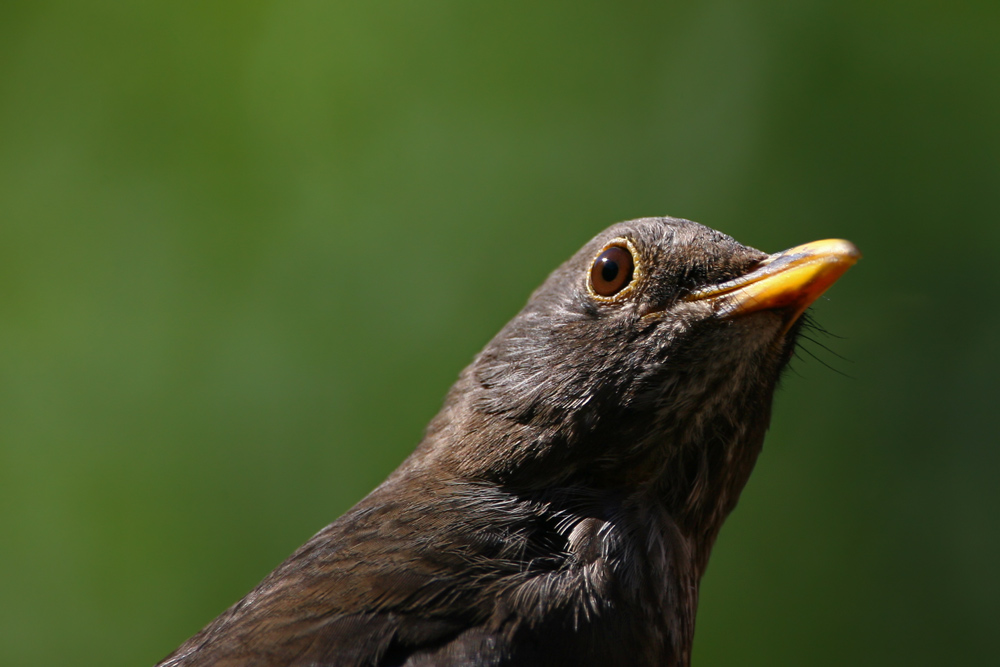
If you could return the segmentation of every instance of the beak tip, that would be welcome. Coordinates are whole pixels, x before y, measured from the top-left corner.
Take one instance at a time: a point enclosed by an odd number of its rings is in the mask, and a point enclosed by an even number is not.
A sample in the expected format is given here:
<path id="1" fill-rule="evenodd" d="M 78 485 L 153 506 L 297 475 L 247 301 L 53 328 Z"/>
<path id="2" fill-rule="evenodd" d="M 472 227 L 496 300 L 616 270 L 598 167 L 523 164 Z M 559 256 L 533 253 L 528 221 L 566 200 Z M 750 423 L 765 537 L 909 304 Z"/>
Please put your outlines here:
<path id="1" fill-rule="evenodd" d="M 852 242 L 842 239 L 830 239 L 830 253 L 839 256 L 844 263 L 854 264 L 863 257 L 860 251 Z"/>

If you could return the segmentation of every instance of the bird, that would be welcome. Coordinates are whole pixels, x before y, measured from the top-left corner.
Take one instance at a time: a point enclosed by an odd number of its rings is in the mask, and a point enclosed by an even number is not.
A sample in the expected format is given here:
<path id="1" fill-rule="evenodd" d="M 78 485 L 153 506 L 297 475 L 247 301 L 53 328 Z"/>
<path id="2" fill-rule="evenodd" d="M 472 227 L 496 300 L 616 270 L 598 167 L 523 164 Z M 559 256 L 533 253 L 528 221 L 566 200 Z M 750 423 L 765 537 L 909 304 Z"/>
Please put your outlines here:
<path id="1" fill-rule="evenodd" d="M 837 239 L 813 242 L 771 255 L 741 244 L 728 235 L 687 219 L 656 217 L 619 222 L 600 233 L 550 275 L 515 316 L 462 371 L 412 454 L 376 489 L 302 546 L 246 595 L 159 663 L 157 667 L 230 666 L 393 667 L 608 666 L 689 666 L 700 582 L 721 525 L 735 506 L 761 451 L 779 378 L 794 352 L 805 309 L 861 257 L 853 243 Z"/>

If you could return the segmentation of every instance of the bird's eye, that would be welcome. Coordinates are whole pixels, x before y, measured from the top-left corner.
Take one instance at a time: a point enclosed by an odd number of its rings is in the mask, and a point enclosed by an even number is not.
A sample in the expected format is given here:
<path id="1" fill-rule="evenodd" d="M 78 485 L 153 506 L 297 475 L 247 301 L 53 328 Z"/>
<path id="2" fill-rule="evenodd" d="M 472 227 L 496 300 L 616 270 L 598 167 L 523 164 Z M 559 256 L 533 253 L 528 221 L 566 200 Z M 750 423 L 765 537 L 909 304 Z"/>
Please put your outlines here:
<path id="1" fill-rule="evenodd" d="M 634 270 L 634 259 L 628 248 L 616 245 L 608 248 L 599 255 L 593 264 L 590 275 L 593 290 L 598 296 L 610 297 L 618 293 L 632 281 Z"/>

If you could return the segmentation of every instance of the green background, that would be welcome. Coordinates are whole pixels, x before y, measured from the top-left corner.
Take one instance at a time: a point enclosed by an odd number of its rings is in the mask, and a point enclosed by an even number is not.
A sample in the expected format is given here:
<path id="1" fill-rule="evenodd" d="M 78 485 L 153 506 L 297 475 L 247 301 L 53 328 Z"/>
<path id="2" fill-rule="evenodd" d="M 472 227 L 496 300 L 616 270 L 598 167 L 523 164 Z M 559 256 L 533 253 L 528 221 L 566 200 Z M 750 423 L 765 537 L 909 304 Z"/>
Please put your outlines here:
<path id="1" fill-rule="evenodd" d="M 412 449 L 457 373 L 554 267 L 610 222 L 663 213 L 695 219 L 769 252 L 827 236 L 854 240 L 866 256 L 813 310 L 817 321 L 832 333 L 804 346 L 777 398 L 772 432 L 743 500 L 723 530 L 703 585 L 694 657 L 695 665 L 972 665 L 995 661 L 1000 612 L 1000 450 L 997 433 L 1000 224 L 1000 2 L 977 2 L 461 2 L 455 1 L 7 2 L 0 4 L 0 663 L 6 665 L 150 665 L 247 591 L 297 546 L 368 492 Z"/>

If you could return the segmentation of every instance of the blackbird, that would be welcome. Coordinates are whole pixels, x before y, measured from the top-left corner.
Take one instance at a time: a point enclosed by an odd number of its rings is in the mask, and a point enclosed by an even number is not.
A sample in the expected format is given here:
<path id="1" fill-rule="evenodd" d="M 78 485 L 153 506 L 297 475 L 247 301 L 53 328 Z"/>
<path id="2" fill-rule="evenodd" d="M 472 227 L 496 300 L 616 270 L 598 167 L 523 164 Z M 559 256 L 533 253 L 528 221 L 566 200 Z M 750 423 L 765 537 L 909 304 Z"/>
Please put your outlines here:
<path id="1" fill-rule="evenodd" d="M 163 660 L 159 666 L 418 666 L 689 665 L 700 581 L 721 524 L 736 504 L 762 446 L 777 381 L 794 350 L 803 310 L 861 257 L 854 245 L 842 240 L 817 241 L 770 256 L 695 222 L 671 218 L 647 218 L 618 223 L 598 235 L 549 276 L 524 307 L 462 372 L 416 450 L 373 492 L 302 546 L 248 594 Z"/>

